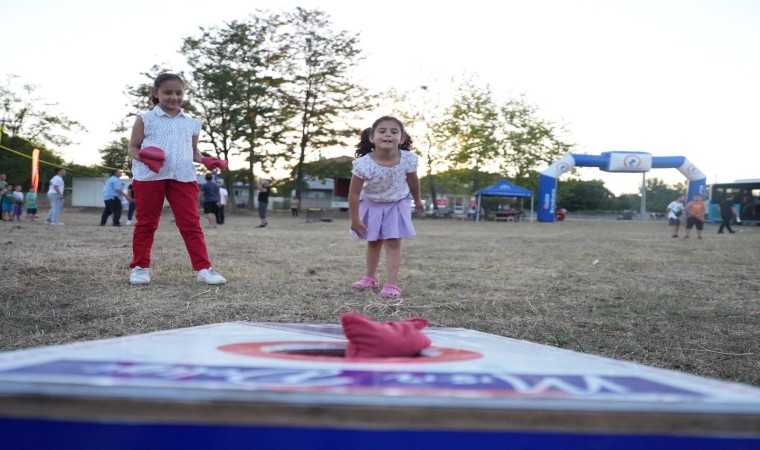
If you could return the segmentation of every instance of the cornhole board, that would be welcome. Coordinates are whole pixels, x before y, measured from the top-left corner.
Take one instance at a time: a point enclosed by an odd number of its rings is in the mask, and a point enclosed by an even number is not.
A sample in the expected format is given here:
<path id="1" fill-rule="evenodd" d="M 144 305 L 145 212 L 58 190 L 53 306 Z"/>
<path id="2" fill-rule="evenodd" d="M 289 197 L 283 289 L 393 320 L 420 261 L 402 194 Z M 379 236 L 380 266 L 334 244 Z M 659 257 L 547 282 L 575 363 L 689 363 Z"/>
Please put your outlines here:
<path id="1" fill-rule="evenodd" d="M 420 357 L 349 361 L 340 356 L 346 342 L 339 325 L 232 322 L 103 340 L 0 353 L 0 446 L 5 449 L 365 449 L 625 449 L 760 449 L 760 389 L 585 354 L 464 329 L 426 328 L 434 345 Z"/>

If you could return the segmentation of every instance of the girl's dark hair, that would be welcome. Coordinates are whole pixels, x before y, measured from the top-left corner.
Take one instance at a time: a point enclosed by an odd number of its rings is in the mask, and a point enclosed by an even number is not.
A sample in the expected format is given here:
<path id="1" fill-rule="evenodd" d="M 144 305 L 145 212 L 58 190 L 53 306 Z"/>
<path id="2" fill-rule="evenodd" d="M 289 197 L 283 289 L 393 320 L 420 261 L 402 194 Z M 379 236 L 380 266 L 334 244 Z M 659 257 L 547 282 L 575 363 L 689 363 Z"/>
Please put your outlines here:
<path id="1" fill-rule="evenodd" d="M 154 105 L 157 105 L 159 102 L 158 98 L 156 97 L 154 93 L 159 90 L 160 86 L 165 82 L 171 80 L 176 80 L 180 82 L 184 85 L 184 81 L 179 75 L 171 73 L 162 73 L 156 77 L 153 84 L 153 88 L 151 92 L 151 100 Z"/>
<path id="2" fill-rule="evenodd" d="M 371 128 L 367 128 L 361 131 L 360 138 L 360 142 L 355 145 L 356 149 L 355 156 L 360 157 L 366 155 L 374 150 L 374 145 L 369 141 L 369 137 L 372 130 Z"/>
<path id="3" fill-rule="evenodd" d="M 356 146 L 357 150 L 354 156 L 359 157 L 366 155 L 374 150 L 374 144 L 370 143 L 369 137 L 375 130 L 380 123 L 384 121 L 394 121 L 399 127 L 401 132 L 404 137 L 404 144 L 408 140 L 411 146 L 411 140 L 404 130 L 403 123 L 397 118 L 390 116 L 383 116 L 375 121 L 371 127 L 363 130 L 361 134 L 360 142 Z M 399 149 L 404 149 L 402 143 Z"/>
<path id="4" fill-rule="evenodd" d="M 411 151 L 413 150 L 413 141 L 411 137 L 408 133 L 404 133 L 404 140 L 399 144 L 399 148 L 400 150 Z"/>

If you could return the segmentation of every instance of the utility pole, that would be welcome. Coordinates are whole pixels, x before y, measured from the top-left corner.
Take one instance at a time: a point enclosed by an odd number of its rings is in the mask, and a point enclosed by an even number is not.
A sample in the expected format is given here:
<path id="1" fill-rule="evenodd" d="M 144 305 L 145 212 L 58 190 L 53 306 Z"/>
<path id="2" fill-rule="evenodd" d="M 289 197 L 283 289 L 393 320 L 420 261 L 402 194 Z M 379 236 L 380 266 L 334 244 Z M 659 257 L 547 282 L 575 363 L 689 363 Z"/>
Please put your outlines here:
<path id="1" fill-rule="evenodd" d="M 646 172 L 642 172 L 641 198 L 641 202 L 640 209 L 641 220 L 647 220 L 646 213 Z"/>

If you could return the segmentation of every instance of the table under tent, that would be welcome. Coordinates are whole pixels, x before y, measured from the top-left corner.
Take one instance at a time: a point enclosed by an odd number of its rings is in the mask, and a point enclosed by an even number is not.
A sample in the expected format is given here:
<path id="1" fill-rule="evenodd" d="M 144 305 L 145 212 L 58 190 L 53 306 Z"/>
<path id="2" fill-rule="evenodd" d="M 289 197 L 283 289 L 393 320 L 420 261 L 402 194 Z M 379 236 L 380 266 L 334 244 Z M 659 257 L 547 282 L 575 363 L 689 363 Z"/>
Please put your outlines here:
<path id="1" fill-rule="evenodd" d="M 513 197 L 518 198 L 530 198 L 530 221 L 533 222 L 534 212 L 533 192 L 527 189 L 515 185 L 505 179 L 501 179 L 498 183 L 480 190 L 475 193 L 477 198 L 476 221 L 480 221 L 481 202 L 481 198 L 485 196 Z"/>

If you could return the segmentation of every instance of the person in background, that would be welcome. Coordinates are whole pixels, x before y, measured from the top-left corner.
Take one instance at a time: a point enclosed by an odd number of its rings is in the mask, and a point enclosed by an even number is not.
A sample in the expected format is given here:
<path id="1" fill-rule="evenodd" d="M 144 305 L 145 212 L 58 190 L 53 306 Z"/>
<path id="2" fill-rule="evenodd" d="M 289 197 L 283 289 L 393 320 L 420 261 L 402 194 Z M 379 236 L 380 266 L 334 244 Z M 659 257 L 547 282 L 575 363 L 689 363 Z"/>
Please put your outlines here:
<path id="1" fill-rule="evenodd" d="M 683 201 L 684 197 L 682 193 L 676 197 L 677 198 L 667 206 L 666 210 L 668 217 L 668 223 L 671 229 L 672 238 L 678 238 L 678 233 L 681 223 L 680 217 L 683 213 L 684 208 Z"/>
<path id="2" fill-rule="evenodd" d="M 219 201 L 217 205 L 216 220 L 216 224 L 223 225 L 225 222 L 225 209 L 228 199 L 228 191 L 224 187 L 222 182 L 218 181 L 217 183 L 219 187 Z"/>
<path id="3" fill-rule="evenodd" d="M 703 229 L 705 217 L 707 210 L 707 208 L 700 194 L 695 194 L 692 200 L 686 206 L 687 217 L 686 224 L 686 229 L 684 239 L 688 239 L 691 228 L 696 227 L 697 231 L 697 238 L 702 239 L 701 233 Z"/>
<path id="4" fill-rule="evenodd" d="M 13 189 L 13 185 L 7 185 L 3 191 L 1 195 L 2 201 L 2 221 L 12 221 L 13 219 L 14 196 Z"/>
<path id="5" fill-rule="evenodd" d="M 400 146 L 408 137 L 401 122 L 394 117 L 384 116 L 375 121 L 368 134 L 366 143 L 363 132 L 356 153 L 357 158 L 353 162 L 352 176 L 349 189 L 349 207 L 352 233 L 367 243 L 365 276 L 352 284 L 352 288 L 362 290 L 375 288 L 378 284 L 376 274 L 383 248 L 385 248 L 387 281 L 377 296 L 385 298 L 399 298 L 402 290 L 396 285 L 401 262 L 401 240 L 415 235 L 409 201 L 414 200 L 416 210 L 421 211 L 425 209 L 420 196 L 420 182 L 417 174 L 418 156 L 410 151 L 401 150 Z"/>
<path id="6" fill-rule="evenodd" d="M 130 204 L 130 200 L 126 196 L 130 194 L 129 193 L 127 189 L 123 182 L 122 184 L 122 189 L 124 190 L 125 194 L 121 194 L 119 195 L 119 199 L 121 203 L 121 212 L 120 219 L 127 215 L 128 215 L 129 206 Z"/>
<path id="7" fill-rule="evenodd" d="M 131 182 L 127 189 L 129 202 L 128 206 L 127 219 L 126 225 L 133 225 L 133 219 L 136 208 L 134 197 L 134 193 Z"/>
<path id="8" fill-rule="evenodd" d="M 181 107 L 184 100 L 186 88 L 184 81 L 176 74 L 162 73 L 154 81 L 150 96 L 155 108 L 137 116 L 132 130 L 129 147 L 129 154 L 132 159 L 133 186 L 138 220 L 133 233 L 133 259 L 130 264 L 130 284 L 150 284 L 151 252 L 165 200 L 168 201 L 190 258 L 193 270 L 197 271 L 197 282 L 206 284 L 215 285 L 226 283 L 226 279 L 211 265 L 197 207 L 198 195 L 197 172 L 193 163 L 202 163 L 210 172 L 223 164 L 218 158 L 204 157 L 198 149 L 201 122 L 187 115 Z M 149 157 L 147 162 L 142 161 L 143 156 Z"/>
<path id="9" fill-rule="evenodd" d="M 722 221 L 717 234 L 722 234 L 724 229 L 724 228 L 728 230 L 730 234 L 736 233 L 731 229 L 731 222 L 734 218 L 736 214 L 734 203 L 734 199 L 733 195 L 729 194 L 720 203 L 720 212 Z"/>
<path id="10" fill-rule="evenodd" d="M 121 226 L 120 220 L 123 207 L 121 197 L 129 195 L 124 189 L 124 185 L 120 178 L 122 175 L 122 171 L 118 169 L 114 169 L 110 171 L 110 176 L 105 185 L 103 191 L 104 210 L 101 215 L 100 226 L 105 226 L 109 215 L 112 215 L 112 226 L 118 227 Z"/>
<path id="11" fill-rule="evenodd" d="M 300 202 L 298 198 L 299 197 L 293 196 L 295 197 L 292 197 L 290 202 L 291 212 L 292 217 L 298 217 L 299 215 L 299 210 Z"/>
<path id="12" fill-rule="evenodd" d="M 65 183 L 63 178 L 66 174 L 65 168 L 59 168 L 54 169 L 56 174 L 50 181 L 47 195 L 51 208 L 48 213 L 45 223 L 57 226 L 65 225 L 59 221 L 60 215 L 63 209 L 64 201 Z"/>
<path id="13" fill-rule="evenodd" d="M 206 182 L 200 187 L 199 197 L 202 201 L 203 211 L 208 221 L 209 228 L 217 228 L 216 220 L 217 208 L 219 200 L 219 186 L 213 181 L 213 175 L 210 173 L 205 175 Z"/>
<path id="14" fill-rule="evenodd" d="M 21 184 L 15 186 L 13 193 L 13 213 L 12 213 L 14 221 L 20 221 L 24 211 L 24 195 Z"/>
<path id="15" fill-rule="evenodd" d="M 261 223 L 256 228 L 264 228 L 268 225 L 267 216 L 268 202 L 271 189 L 271 181 L 268 179 L 262 178 L 259 183 L 258 190 L 258 212 Z"/>
<path id="16" fill-rule="evenodd" d="M 26 219 L 30 221 L 36 221 L 38 208 L 37 195 L 36 191 L 34 187 L 30 187 L 29 191 L 25 194 L 25 205 L 27 214 Z"/>

